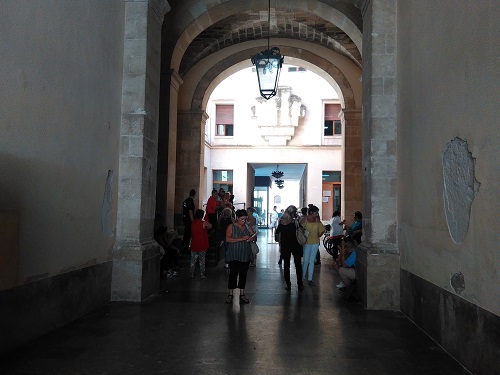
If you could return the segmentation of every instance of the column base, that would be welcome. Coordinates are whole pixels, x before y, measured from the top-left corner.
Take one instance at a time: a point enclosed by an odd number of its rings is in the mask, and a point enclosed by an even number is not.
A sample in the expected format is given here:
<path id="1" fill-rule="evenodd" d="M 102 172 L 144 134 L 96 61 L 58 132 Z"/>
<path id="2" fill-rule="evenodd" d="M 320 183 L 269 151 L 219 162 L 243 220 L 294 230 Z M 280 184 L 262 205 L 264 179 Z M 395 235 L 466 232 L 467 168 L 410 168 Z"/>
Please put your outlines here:
<path id="1" fill-rule="evenodd" d="M 398 248 L 393 245 L 379 245 L 375 246 L 371 244 L 362 242 L 357 249 L 356 273 L 357 281 L 357 295 L 360 300 L 367 310 L 389 310 L 391 311 L 400 310 L 400 257 Z"/>
<path id="2" fill-rule="evenodd" d="M 158 244 L 154 242 L 140 245 L 132 244 L 116 244 L 113 253 L 113 266 L 111 292 L 111 301 L 121 301 L 140 302 L 158 291 L 160 287 L 160 261 L 161 257 Z"/>

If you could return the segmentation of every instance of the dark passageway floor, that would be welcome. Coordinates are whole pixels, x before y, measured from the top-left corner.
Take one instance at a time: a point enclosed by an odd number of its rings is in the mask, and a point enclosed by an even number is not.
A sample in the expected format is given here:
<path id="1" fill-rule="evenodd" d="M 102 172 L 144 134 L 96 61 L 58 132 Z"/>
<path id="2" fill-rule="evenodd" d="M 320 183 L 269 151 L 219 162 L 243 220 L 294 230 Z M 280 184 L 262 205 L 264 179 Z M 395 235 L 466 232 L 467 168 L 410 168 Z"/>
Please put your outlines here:
<path id="1" fill-rule="evenodd" d="M 460 365 L 399 312 L 366 311 L 359 303 L 345 301 L 335 287 L 341 279 L 328 268 L 329 261 L 327 252 L 322 252 L 322 265 L 315 267 L 316 286 L 305 285 L 305 290 L 299 293 L 292 275 L 292 291 L 286 291 L 278 261 L 278 246 L 271 238 L 271 233 L 264 231 L 259 240 L 260 250 L 256 268 L 250 268 L 246 292 L 252 303 L 240 306 L 237 298 L 231 305 L 225 303 L 227 292 L 227 273 L 222 264 L 207 269 L 208 280 L 201 280 L 198 276 L 191 281 L 188 268 L 181 269 L 177 277 L 162 280 L 162 291 L 140 304 L 112 303 L 22 348 L 0 362 L 0 374 L 201 374 L 417 374 L 454 375 L 469 374 Z"/>

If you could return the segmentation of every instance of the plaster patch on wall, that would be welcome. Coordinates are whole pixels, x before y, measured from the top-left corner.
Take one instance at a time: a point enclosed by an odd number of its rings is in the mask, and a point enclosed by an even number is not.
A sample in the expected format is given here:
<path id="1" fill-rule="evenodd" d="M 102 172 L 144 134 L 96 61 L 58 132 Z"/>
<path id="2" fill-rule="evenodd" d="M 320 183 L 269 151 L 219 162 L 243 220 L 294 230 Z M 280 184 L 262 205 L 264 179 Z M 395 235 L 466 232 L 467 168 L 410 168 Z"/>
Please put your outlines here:
<path id="1" fill-rule="evenodd" d="M 101 215 L 101 230 L 104 235 L 108 237 L 112 237 L 113 235 L 112 219 L 111 215 L 112 209 L 112 185 L 114 174 L 113 170 L 109 170 L 107 175 L 105 187 L 104 196 L 102 204 Z"/>
<path id="2" fill-rule="evenodd" d="M 453 241 L 456 243 L 462 243 L 467 234 L 470 218 L 470 214 L 472 203 L 479 190 L 480 184 L 475 177 L 475 161 L 468 149 L 467 142 L 459 138 L 456 138 L 448 143 L 443 155 L 444 198 L 445 212 L 448 228 Z"/>
<path id="3" fill-rule="evenodd" d="M 454 289 L 456 294 L 460 295 L 465 289 L 465 282 L 464 275 L 460 272 L 454 274 L 451 278 L 451 285 L 453 289 Z"/>

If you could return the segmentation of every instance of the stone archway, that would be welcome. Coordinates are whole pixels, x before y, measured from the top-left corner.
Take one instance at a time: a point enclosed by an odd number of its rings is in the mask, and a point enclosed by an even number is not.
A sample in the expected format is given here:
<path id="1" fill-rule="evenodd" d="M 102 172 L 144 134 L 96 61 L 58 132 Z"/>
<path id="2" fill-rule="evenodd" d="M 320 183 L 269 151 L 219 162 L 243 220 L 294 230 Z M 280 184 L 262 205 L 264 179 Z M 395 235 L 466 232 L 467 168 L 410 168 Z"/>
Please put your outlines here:
<path id="1" fill-rule="evenodd" d="M 168 61 L 171 69 L 178 71 L 184 54 L 194 37 L 209 27 L 225 18 L 251 9 L 255 11 L 267 11 L 269 3 L 265 0 L 233 0 L 230 7 L 221 1 L 214 1 L 210 5 L 202 4 L 195 0 L 184 1 L 180 9 L 176 9 L 168 15 L 177 24 L 171 29 L 172 35 L 164 41 L 168 47 L 163 58 Z M 280 9 L 289 10 L 308 13 L 330 21 L 344 31 L 353 41 L 360 53 L 362 49 L 362 33 L 358 24 L 354 21 L 355 17 L 352 13 L 355 8 L 343 7 L 338 4 L 328 5 L 320 1 L 306 2 L 299 0 L 290 0 L 280 5 Z"/>
<path id="2" fill-rule="evenodd" d="M 206 116 L 204 109 L 213 87 L 213 82 L 218 80 L 221 75 L 225 76 L 224 72 L 232 67 L 252 66 L 248 57 L 260 51 L 262 47 L 254 47 L 250 46 L 246 49 L 239 49 L 230 54 L 221 57 L 219 53 L 214 54 L 212 63 L 205 61 L 194 68 L 184 76 L 185 81 L 179 92 L 179 122 L 177 128 L 178 137 L 177 162 L 177 168 L 182 168 L 182 176 L 177 175 L 175 180 L 181 182 L 174 185 L 176 190 L 174 207 L 180 206 L 183 196 L 190 186 L 183 186 L 182 181 L 199 181 L 199 186 L 203 186 L 200 180 L 202 165 L 202 160 L 192 157 L 193 142 L 197 142 L 198 148 L 202 144 L 204 127 Z M 292 41 L 291 46 L 285 46 L 281 48 L 284 55 L 307 62 L 325 77 L 334 82 L 340 90 L 339 95 L 342 99 L 343 113 L 342 119 L 346 130 L 343 134 L 344 140 L 343 165 L 344 163 L 342 205 L 346 212 L 353 212 L 361 208 L 361 111 L 355 104 L 361 102 L 361 98 L 359 78 L 356 74 L 362 74 L 358 67 L 351 67 L 347 70 L 345 65 L 349 65 L 342 56 L 332 56 L 325 50 L 325 57 L 311 51 L 315 47 L 310 44 Z M 278 40 L 280 45 L 287 44 L 287 40 Z M 345 71 L 340 70 L 333 62 L 337 62 Z M 191 176 L 185 175 L 186 171 L 191 171 Z M 295 48 L 293 44 L 298 45 L 302 48 Z M 359 87 L 352 87 L 357 83 Z"/>
<path id="3" fill-rule="evenodd" d="M 359 49 L 362 43 L 367 64 L 363 63 L 363 121 L 365 132 L 363 132 L 363 160 L 354 160 L 352 165 L 360 174 L 363 170 L 363 209 L 366 218 L 364 235 L 368 249 L 365 254 L 368 260 L 364 260 L 361 278 L 365 305 L 370 308 L 392 308 L 399 306 L 399 283 L 397 274 L 399 270 L 399 252 L 397 248 L 396 188 L 394 171 L 397 165 L 396 153 L 395 76 L 394 61 L 395 51 L 396 3 L 371 0 L 363 4 L 363 25 L 354 24 L 350 18 L 337 9 L 329 7 L 320 13 L 324 19 L 334 19 L 353 40 Z M 188 16 L 179 23 L 172 18 L 173 25 L 169 39 L 164 42 L 164 66 L 178 73 L 185 52 L 195 37 L 205 29 L 228 15 L 227 11 L 218 1 L 186 12 L 191 2 L 177 9 L 178 13 L 170 17 Z M 179 97 L 170 98 L 170 103 L 178 102 L 183 118 L 198 122 L 192 129 L 197 135 L 203 123 L 203 97 L 208 84 L 202 83 L 206 74 L 210 75 L 209 83 L 216 79 L 217 73 L 206 69 L 193 73 L 195 68 L 181 74 L 184 83 L 179 89 Z M 234 42 L 219 51 L 204 57 L 196 67 L 207 67 L 219 69 L 219 74 L 230 67 L 230 57 L 240 52 L 244 43 Z M 345 122 L 355 122 L 358 126 L 354 143 L 359 145 L 361 137 L 361 99 L 352 107 L 346 105 L 343 117 Z M 390 271 L 391 283 L 372 282 L 380 265 L 372 262 L 383 257 L 372 257 L 372 255 L 391 254 L 386 260 L 391 262 Z M 257 0 L 249 2 L 235 1 L 230 4 L 235 6 L 228 11 L 232 14 L 247 8 L 266 9 L 264 1 Z M 324 5 L 320 2 L 306 3 L 295 1 L 292 9 L 302 9 L 309 13 L 318 11 L 313 7 Z M 346 70 L 337 64 L 331 66 L 339 69 L 353 88 L 360 85 L 360 77 L 347 77 Z M 297 53 L 312 53 L 323 48 L 311 42 L 309 48 L 296 49 L 298 58 L 303 58 Z M 263 46 L 253 39 L 254 44 L 246 50 L 261 50 Z M 385 91 L 380 94 L 376 85 L 382 80 Z M 280 39 L 271 40 L 273 44 L 285 47 Z M 168 124 L 164 121 L 166 126 L 172 126 L 178 131 L 177 122 Z M 168 201 L 168 206 L 177 207 L 177 201 Z M 390 114 L 388 123 L 383 117 L 384 111 Z M 371 285 L 378 285 L 378 290 L 367 288 Z M 359 39 L 363 28 L 363 44 Z M 170 139 L 169 145 L 177 141 Z M 375 295 L 383 297 L 374 300 Z M 343 99 L 348 104 L 348 96 Z M 221 58 L 221 51 L 226 55 Z M 379 42 L 384 37 L 384 43 Z"/>

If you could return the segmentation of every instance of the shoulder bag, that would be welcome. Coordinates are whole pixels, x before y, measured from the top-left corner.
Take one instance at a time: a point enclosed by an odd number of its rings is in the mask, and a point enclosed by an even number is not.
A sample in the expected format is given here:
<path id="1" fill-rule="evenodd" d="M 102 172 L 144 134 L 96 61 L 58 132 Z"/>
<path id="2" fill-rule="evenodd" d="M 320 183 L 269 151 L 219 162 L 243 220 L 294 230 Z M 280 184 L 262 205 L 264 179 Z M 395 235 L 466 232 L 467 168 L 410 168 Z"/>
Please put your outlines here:
<path id="1" fill-rule="evenodd" d="M 295 223 L 296 227 L 296 237 L 297 241 L 300 245 L 304 245 L 305 244 L 307 240 L 307 236 L 309 233 L 296 219 Z"/>

